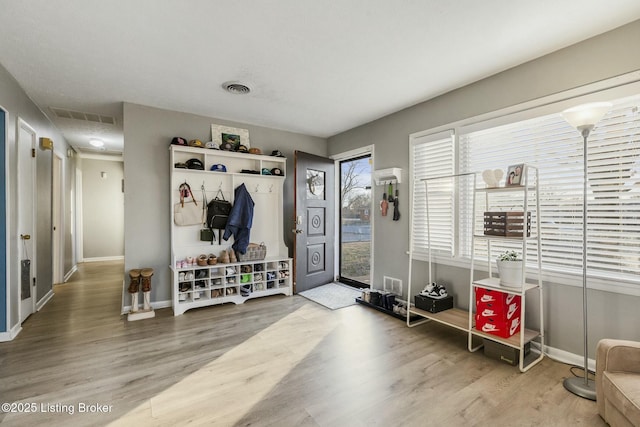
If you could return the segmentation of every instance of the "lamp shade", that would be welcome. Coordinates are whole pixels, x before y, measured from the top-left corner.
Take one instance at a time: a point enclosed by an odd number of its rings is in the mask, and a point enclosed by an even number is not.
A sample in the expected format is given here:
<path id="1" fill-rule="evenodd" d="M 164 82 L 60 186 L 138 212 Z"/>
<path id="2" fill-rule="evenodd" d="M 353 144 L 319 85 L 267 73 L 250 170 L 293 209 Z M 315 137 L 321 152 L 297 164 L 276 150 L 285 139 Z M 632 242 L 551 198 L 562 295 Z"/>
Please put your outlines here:
<path id="1" fill-rule="evenodd" d="M 607 102 L 595 102 L 591 103 L 585 104 L 570 108 L 562 112 L 562 116 L 570 125 L 579 130 L 586 127 L 589 128 L 593 128 L 612 107 L 612 104 Z"/>

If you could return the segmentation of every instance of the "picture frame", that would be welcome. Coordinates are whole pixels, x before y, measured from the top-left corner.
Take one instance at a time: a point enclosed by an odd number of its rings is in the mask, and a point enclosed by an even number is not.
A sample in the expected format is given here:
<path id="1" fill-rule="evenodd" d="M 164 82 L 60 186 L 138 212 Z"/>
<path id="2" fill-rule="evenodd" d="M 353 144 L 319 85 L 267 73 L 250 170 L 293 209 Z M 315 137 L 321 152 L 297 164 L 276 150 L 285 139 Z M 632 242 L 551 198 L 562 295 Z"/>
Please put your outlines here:
<path id="1" fill-rule="evenodd" d="M 247 129 L 237 128 L 216 124 L 211 124 L 211 140 L 220 147 L 226 142 L 229 142 L 233 145 L 234 151 L 237 151 L 239 146 L 242 145 L 249 149 L 250 147 L 249 131 Z"/>
<path id="2" fill-rule="evenodd" d="M 525 173 L 526 164 L 516 164 L 516 165 L 512 165 L 508 167 L 505 180 L 505 186 L 521 186 L 526 184 Z"/>

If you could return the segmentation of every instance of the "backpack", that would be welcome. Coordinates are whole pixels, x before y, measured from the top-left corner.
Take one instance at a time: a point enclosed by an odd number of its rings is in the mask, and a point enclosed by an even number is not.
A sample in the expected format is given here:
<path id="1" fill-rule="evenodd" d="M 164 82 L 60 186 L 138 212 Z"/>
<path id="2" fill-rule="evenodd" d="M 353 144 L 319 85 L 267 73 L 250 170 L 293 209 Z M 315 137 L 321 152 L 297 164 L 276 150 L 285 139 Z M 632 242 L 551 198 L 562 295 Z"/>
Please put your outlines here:
<path id="1" fill-rule="evenodd" d="M 229 214 L 232 206 L 230 202 L 225 200 L 224 196 L 221 190 L 219 189 L 216 197 L 207 204 L 206 225 L 213 232 L 214 229 L 223 230 L 226 226 Z M 221 233 L 219 230 L 219 243 L 221 244 Z"/>

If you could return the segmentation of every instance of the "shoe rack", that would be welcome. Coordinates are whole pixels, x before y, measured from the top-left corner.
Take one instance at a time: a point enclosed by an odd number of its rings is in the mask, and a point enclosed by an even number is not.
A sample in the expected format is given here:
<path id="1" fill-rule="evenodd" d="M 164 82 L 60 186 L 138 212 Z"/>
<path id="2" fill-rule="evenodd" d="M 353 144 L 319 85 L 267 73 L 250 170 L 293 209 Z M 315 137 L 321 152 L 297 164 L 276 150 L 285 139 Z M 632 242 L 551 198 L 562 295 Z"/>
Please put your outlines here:
<path id="1" fill-rule="evenodd" d="M 292 295 L 292 260 L 288 256 L 288 249 L 284 243 L 283 222 L 283 189 L 285 176 L 241 172 L 279 169 L 286 172 L 286 158 L 192 147 L 171 146 L 170 164 L 171 178 L 171 254 L 172 302 L 174 315 L 180 315 L 189 309 L 228 303 L 242 304 L 249 299 L 279 294 Z M 234 204 L 234 189 L 244 183 L 255 204 L 250 241 L 267 246 L 265 259 L 239 261 L 232 256 L 228 263 L 222 254 L 232 249 L 233 237 L 220 243 L 217 234 L 213 242 L 200 240 L 202 225 L 178 226 L 174 223 L 173 206 L 180 201 L 179 187 L 184 182 L 188 183 L 199 206 L 203 205 L 203 198 L 213 200 L 220 189 L 226 200 Z M 193 158 L 198 159 L 204 166 L 204 170 L 176 168 L 175 164 L 184 163 Z M 226 172 L 212 171 L 212 165 L 225 165 Z M 199 258 L 208 262 L 198 263 Z"/>

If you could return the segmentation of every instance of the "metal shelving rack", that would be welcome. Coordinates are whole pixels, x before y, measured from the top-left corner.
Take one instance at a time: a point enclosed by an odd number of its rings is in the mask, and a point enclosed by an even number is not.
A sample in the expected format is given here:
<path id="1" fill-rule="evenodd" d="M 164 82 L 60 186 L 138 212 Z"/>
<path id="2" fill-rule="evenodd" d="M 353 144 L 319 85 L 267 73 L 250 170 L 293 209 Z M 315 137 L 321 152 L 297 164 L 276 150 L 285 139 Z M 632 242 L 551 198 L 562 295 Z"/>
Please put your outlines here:
<path id="1" fill-rule="evenodd" d="M 524 373 L 542 360 L 544 356 L 544 319 L 541 268 L 540 211 L 538 190 L 539 178 L 537 168 L 526 165 L 523 172 L 525 179 L 524 185 L 518 186 L 487 188 L 477 188 L 477 173 L 459 174 L 423 179 L 426 192 L 426 207 L 428 238 L 429 283 L 432 283 L 432 263 L 429 215 L 429 182 L 436 180 L 449 179 L 471 176 L 473 188 L 473 197 L 472 206 L 474 230 L 472 234 L 469 297 L 469 306 L 467 310 L 454 308 L 437 313 L 431 313 L 409 305 L 406 322 L 408 327 L 414 327 L 429 321 L 435 321 L 468 333 L 468 349 L 472 352 L 479 350 L 484 345 L 473 345 L 474 337 L 488 339 L 519 350 L 519 370 Z M 506 237 L 477 234 L 474 228 L 479 215 L 476 211 L 476 198 L 480 195 L 485 195 L 485 206 L 489 207 L 491 195 L 506 193 L 520 194 L 522 198 L 522 205 L 525 221 L 530 210 L 529 197 L 531 193 L 535 193 L 535 213 L 532 217 L 532 233 L 528 237 L 525 229 L 522 237 Z M 520 317 L 521 321 L 521 331 L 508 338 L 504 338 L 483 332 L 475 329 L 474 302 L 476 288 L 492 289 L 500 292 L 518 295 L 521 297 Z M 528 243 L 536 242 L 537 276 L 534 283 L 526 282 L 519 288 L 511 288 L 500 285 L 499 278 L 492 277 L 491 241 L 503 241 L 516 242 L 522 245 L 523 266 L 522 277 L 526 277 Z M 527 293 L 536 291 L 539 295 L 539 307 L 540 329 L 534 330 L 525 328 L 526 300 Z M 474 281 L 475 263 L 475 245 L 478 240 L 485 240 L 487 244 L 488 277 Z M 409 262 L 408 297 L 410 302 L 411 296 L 414 221 L 412 217 L 411 224 Z M 532 352 L 531 356 L 525 356 L 525 345 L 538 339 L 539 353 Z M 410 320 L 414 316 L 420 316 L 421 320 Z"/>

